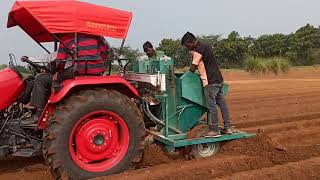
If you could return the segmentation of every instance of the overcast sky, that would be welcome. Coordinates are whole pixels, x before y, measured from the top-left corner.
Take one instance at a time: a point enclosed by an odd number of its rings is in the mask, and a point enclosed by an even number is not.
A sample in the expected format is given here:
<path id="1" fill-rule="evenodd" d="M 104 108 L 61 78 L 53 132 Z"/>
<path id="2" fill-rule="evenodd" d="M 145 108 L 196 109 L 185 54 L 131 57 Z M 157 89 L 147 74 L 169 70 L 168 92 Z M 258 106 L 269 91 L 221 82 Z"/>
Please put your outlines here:
<path id="1" fill-rule="evenodd" d="M 135 48 L 140 48 L 144 41 L 148 40 L 152 42 L 156 45 L 164 38 L 180 38 L 187 30 L 199 35 L 203 34 L 221 34 L 225 36 L 233 30 L 237 31 L 243 36 L 251 35 L 256 37 L 262 34 L 281 33 L 289 33 L 294 31 L 308 23 L 316 26 L 320 25 L 320 0 L 199 0 L 195 1 L 189 0 L 85 0 L 88 2 L 130 11 L 134 14 L 131 28 L 128 35 L 127 44 Z M 17 57 L 24 55 L 38 55 L 46 53 L 21 30 L 17 27 L 6 30 L 7 15 L 15 0 L 2 0 L 0 7 L 0 38 L 1 42 L 0 55 L 0 63 L 7 63 L 9 51 L 15 53 Z M 113 45 L 117 46 L 121 42 L 113 42 Z"/>

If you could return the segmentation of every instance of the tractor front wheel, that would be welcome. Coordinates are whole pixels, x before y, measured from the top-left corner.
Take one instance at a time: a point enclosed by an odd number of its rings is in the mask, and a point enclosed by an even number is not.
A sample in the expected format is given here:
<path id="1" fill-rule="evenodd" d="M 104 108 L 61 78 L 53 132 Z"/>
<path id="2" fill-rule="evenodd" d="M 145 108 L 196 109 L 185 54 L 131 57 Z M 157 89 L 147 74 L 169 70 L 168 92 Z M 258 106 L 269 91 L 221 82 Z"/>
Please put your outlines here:
<path id="1" fill-rule="evenodd" d="M 140 163 L 143 156 L 145 129 L 142 116 L 135 104 L 129 98 L 124 95 L 112 90 L 98 89 L 93 90 L 85 90 L 71 96 L 58 106 L 50 120 L 48 125 L 44 132 L 44 137 L 43 152 L 46 162 L 50 167 L 52 172 L 56 179 L 85 179 L 108 175 L 122 172 L 131 167 L 135 163 Z"/>

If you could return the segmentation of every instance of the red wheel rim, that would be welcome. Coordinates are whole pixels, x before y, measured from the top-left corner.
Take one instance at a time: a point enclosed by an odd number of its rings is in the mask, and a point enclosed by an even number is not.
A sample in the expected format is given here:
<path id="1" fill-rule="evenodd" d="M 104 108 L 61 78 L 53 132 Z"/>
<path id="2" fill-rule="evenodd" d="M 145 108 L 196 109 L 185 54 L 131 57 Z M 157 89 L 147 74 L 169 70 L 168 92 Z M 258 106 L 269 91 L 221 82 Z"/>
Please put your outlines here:
<path id="1" fill-rule="evenodd" d="M 81 118 L 76 124 L 72 130 L 69 140 L 69 150 L 72 158 L 75 163 L 81 168 L 90 172 L 102 172 L 110 169 L 116 165 L 122 160 L 126 153 L 128 149 L 129 143 L 129 131 L 127 126 L 124 120 L 120 116 L 113 112 L 109 111 L 96 111 L 88 114 Z"/>

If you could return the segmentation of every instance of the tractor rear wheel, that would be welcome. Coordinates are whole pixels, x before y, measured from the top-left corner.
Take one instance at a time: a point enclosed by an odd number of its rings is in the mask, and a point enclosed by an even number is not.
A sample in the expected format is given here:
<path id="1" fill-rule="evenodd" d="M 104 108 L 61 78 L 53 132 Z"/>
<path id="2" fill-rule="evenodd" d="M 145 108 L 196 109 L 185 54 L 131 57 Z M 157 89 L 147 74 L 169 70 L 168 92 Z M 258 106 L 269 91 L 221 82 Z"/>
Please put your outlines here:
<path id="1" fill-rule="evenodd" d="M 95 89 L 93 90 L 84 90 L 72 95 L 56 108 L 53 115 L 49 120 L 48 125 L 44 132 L 43 152 L 46 162 L 50 167 L 53 174 L 56 179 L 86 179 L 118 173 L 122 172 L 130 168 L 134 164 L 139 164 L 143 157 L 145 130 L 143 119 L 141 113 L 133 102 L 126 96 L 116 91 L 101 89 Z"/>

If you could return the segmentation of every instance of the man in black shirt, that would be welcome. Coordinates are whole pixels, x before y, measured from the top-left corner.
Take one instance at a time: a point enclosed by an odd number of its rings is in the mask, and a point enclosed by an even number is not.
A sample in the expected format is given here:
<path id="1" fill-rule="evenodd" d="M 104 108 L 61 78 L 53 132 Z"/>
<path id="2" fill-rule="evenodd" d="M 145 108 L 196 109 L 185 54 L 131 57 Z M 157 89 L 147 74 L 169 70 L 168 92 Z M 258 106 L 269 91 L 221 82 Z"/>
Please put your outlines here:
<path id="1" fill-rule="evenodd" d="M 212 127 L 210 127 L 210 131 L 204 136 L 209 137 L 219 137 L 221 136 L 218 125 L 218 115 L 216 105 L 218 105 L 221 111 L 224 122 L 224 126 L 223 133 L 228 134 L 232 134 L 230 126 L 230 122 L 228 108 L 224 98 L 223 91 L 223 78 L 221 73 L 219 69 L 217 61 L 214 55 L 212 47 L 209 45 L 201 42 L 197 40 L 195 36 L 192 33 L 188 32 L 182 38 L 181 44 L 189 50 L 192 54 L 193 58 L 190 69 L 191 72 L 198 70 L 203 83 L 205 96 L 206 96 L 207 104 L 209 112 L 209 116 L 212 123 Z"/>

